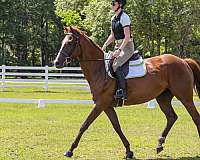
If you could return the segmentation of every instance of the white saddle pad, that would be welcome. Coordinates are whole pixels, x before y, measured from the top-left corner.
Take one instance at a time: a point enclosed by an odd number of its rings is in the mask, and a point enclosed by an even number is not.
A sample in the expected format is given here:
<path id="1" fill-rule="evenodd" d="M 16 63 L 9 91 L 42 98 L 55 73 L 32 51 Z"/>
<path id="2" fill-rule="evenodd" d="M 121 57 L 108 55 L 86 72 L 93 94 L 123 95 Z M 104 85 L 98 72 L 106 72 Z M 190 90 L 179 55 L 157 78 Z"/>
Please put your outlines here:
<path id="1" fill-rule="evenodd" d="M 141 77 L 145 76 L 147 72 L 146 67 L 146 66 L 142 57 L 141 56 L 138 60 L 130 61 L 129 64 L 129 71 L 126 77 L 124 78 L 127 79 L 132 78 Z M 112 55 L 112 52 L 107 52 L 109 53 L 104 53 L 105 65 L 106 71 L 111 78 L 114 78 L 111 74 L 109 70 L 109 60 L 107 59 L 111 59 Z"/>

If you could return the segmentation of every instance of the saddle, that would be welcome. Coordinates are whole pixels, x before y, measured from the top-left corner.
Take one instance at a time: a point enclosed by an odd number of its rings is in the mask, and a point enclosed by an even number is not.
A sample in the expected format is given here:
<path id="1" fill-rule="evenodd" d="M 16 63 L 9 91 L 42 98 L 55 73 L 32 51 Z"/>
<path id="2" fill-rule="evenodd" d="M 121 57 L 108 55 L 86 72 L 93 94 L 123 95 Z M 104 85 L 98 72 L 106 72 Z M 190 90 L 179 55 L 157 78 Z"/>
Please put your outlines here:
<path id="1" fill-rule="evenodd" d="M 147 69 L 146 71 L 146 66 L 142 57 L 141 55 L 140 57 L 139 51 L 135 50 L 133 55 L 126 63 L 122 65 L 122 70 L 125 76 L 125 79 L 140 77 L 142 77 L 146 75 Z M 116 76 L 113 70 L 112 66 L 114 59 L 112 59 L 112 53 L 114 52 L 109 52 L 104 54 L 105 62 L 105 67 L 107 72 L 110 77 L 115 79 L 116 77 Z M 110 59 L 109 61 L 106 59 Z"/>
<path id="2" fill-rule="evenodd" d="M 124 64 L 122 66 L 122 70 L 125 76 L 125 79 L 140 77 L 145 76 L 147 72 L 146 67 L 146 66 L 143 59 L 140 55 L 138 51 L 134 51 L 134 53 L 132 57 Z M 112 56 L 113 52 L 109 52 L 104 54 L 105 64 L 106 71 L 109 76 L 114 79 L 117 79 L 114 71 L 112 66 L 114 59 L 112 59 Z M 117 95 L 119 95 L 121 90 L 117 89 L 116 94 L 114 97 L 116 102 L 116 106 L 114 107 L 122 106 L 124 104 L 124 100 L 120 98 L 117 98 Z"/>

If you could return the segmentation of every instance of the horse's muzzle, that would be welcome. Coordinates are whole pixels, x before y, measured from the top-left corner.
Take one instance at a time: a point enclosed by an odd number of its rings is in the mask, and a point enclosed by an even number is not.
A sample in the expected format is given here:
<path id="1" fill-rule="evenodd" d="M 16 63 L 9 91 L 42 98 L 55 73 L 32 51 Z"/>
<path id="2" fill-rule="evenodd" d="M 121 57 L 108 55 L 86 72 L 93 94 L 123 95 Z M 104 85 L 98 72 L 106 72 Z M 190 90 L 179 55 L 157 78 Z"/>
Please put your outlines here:
<path id="1" fill-rule="evenodd" d="M 59 69 L 62 68 L 63 68 L 63 64 L 62 64 L 58 61 L 54 61 L 54 66 Z"/>
<path id="2" fill-rule="evenodd" d="M 69 64 L 67 63 L 71 63 L 72 59 L 69 57 L 66 58 L 66 63 Z"/>

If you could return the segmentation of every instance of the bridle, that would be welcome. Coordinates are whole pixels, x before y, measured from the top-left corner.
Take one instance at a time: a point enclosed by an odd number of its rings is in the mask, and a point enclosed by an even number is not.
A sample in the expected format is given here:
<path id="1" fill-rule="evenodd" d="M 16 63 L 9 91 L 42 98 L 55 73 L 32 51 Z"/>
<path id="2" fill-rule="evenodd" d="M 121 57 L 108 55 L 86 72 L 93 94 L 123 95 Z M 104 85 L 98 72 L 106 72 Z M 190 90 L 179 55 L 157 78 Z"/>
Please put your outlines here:
<path id="1" fill-rule="evenodd" d="M 63 51 L 61 51 L 61 55 L 62 53 L 66 58 L 66 60 L 69 64 L 72 60 L 72 57 L 71 56 L 74 51 L 76 48 L 78 46 L 80 50 L 82 56 L 83 50 L 82 52 L 82 47 L 80 41 L 80 34 L 78 33 L 74 33 L 74 32 L 72 33 L 66 33 L 66 35 L 71 35 L 74 39 L 75 37 L 74 43 L 72 38 L 72 41 L 69 43 L 72 43 L 70 48 L 68 49 L 68 53 L 71 53 L 71 55 L 70 55 Z M 110 60 L 112 59 L 107 59 L 101 58 L 103 59 L 92 59 L 80 60 L 77 61 L 81 62 L 96 61 L 101 61 Z"/>
<path id="2" fill-rule="evenodd" d="M 62 49 L 61 54 L 65 56 L 66 58 L 66 60 L 69 64 L 72 60 L 71 56 L 75 49 L 76 49 L 77 45 L 80 47 L 80 51 L 82 52 L 81 45 L 80 44 L 80 40 L 79 36 L 74 33 L 66 33 L 66 35 L 69 35 L 73 37 L 74 38 L 70 41 L 68 42 L 71 43 L 72 43 L 69 48 L 68 46 L 68 48 L 67 53 L 65 49 L 64 52 Z M 75 43 L 73 43 L 73 40 L 75 37 Z M 68 54 L 71 53 L 70 55 Z"/>
<path id="3" fill-rule="evenodd" d="M 69 63 L 72 61 L 72 57 L 71 57 L 73 53 L 77 46 L 79 47 L 81 54 L 81 56 L 83 52 L 82 47 L 80 41 L 80 34 L 78 33 L 71 32 L 73 33 L 68 33 L 65 35 L 71 35 L 73 38 L 70 43 L 72 43 L 70 48 L 67 50 L 67 54 L 66 52 L 62 50 L 61 53 L 63 55 L 67 58 L 65 58 L 68 64 Z M 101 58 L 103 59 L 92 59 L 80 60 L 80 59 L 77 61 L 82 62 L 88 62 L 93 61 L 100 62 L 104 61 L 103 62 L 107 60 L 108 61 L 113 60 L 111 59 L 107 59 Z M 107 74 L 106 73 L 105 71 L 105 78 Z M 74 39 L 75 37 L 75 41 Z"/>

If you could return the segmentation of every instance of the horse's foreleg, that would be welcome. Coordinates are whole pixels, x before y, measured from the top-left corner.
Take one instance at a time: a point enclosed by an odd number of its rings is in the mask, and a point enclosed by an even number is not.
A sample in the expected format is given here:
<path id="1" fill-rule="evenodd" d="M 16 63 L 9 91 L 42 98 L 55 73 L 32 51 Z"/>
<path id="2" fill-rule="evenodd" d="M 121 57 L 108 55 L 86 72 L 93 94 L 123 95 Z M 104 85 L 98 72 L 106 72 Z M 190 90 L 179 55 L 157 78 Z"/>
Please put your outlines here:
<path id="1" fill-rule="evenodd" d="M 73 155 L 73 151 L 78 145 L 81 138 L 83 134 L 88 128 L 92 123 L 101 113 L 103 111 L 101 107 L 97 106 L 96 105 L 88 116 L 84 123 L 82 125 L 78 134 L 76 138 L 72 144 L 70 149 L 63 155 L 67 157 L 72 157 Z"/>
<path id="2" fill-rule="evenodd" d="M 126 158 L 133 158 L 133 153 L 130 149 L 130 145 L 127 139 L 124 135 L 121 129 L 118 119 L 117 115 L 114 109 L 115 108 L 109 107 L 108 109 L 104 110 L 104 111 L 110 120 L 112 124 L 113 127 L 119 136 L 124 145 L 126 149 Z"/>

